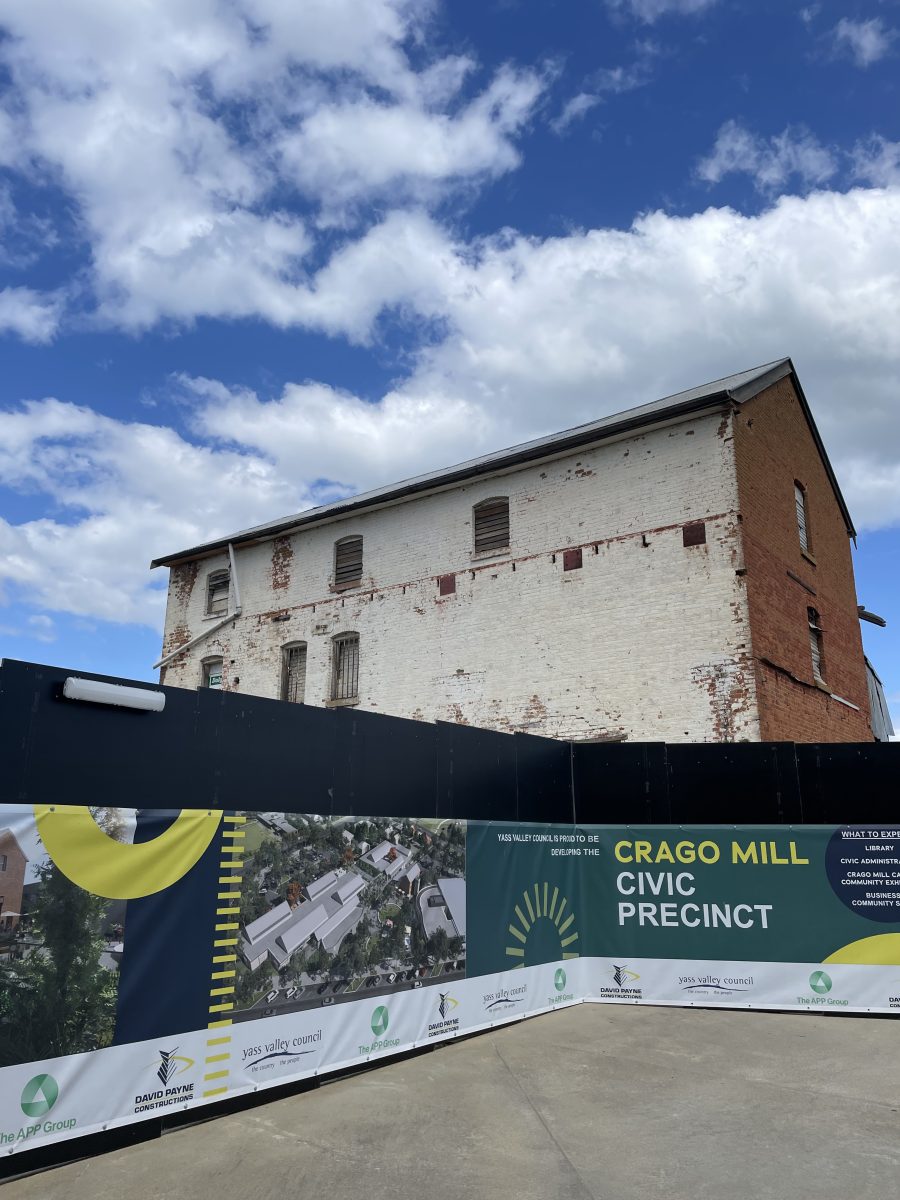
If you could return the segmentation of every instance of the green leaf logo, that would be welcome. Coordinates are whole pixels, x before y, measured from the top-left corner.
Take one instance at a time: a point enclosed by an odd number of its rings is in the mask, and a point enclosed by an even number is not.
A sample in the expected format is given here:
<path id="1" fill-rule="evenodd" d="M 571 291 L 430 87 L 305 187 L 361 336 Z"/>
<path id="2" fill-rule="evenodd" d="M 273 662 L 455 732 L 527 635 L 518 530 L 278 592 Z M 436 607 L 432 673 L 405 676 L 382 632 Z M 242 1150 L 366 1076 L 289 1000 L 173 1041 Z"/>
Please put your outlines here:
<path id="1" fill-rule="evenodd" d="M 371 1019 L 371 1028 L 375 1037 L 383 1037 L 387 1030 L 389 1025 L 389 1015 L 387 1007 L 380 1006 L 375 1009 Z"/>
<path id="2" fill-rule="evenodd" d="M 818 994 L 823 995 L 829 993 L 832 987 L 832 981 L 829 975 L 823 971 L 814 971 L 809 978 L 809 984 L 811 989 Z"/>
<path id="3" fill-rule="evenodd" d="M 32 1078 L 26 1085 L 21 1094 L 21 1107 L 24 1114 L 30 1117 L 39 1117 L 45 1115 L 54 1107 L 59 1095 L 59 1086 L 53 1077 L 47 1074 L 41 1074 Z"/>
<path id="4" fill-rule="evenodd" d="M 564 969 L 558 968 L 555 973 L 554 982 L 555 987 L 558 992 L 562 992 L 566 985 L 567 979 L 566 973 Z"/>

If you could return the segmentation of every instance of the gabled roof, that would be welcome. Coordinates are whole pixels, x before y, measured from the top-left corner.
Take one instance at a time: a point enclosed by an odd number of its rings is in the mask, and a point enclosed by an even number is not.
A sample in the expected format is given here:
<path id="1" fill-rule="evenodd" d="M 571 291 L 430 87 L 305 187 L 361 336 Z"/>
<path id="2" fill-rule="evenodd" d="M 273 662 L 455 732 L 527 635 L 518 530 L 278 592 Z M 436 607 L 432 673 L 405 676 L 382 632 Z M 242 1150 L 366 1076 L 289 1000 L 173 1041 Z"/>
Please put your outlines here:
<path id="1" fill-rule="evenodd" d="M 845 520 L 848 534 L 855 537 L 853 524 L 790 358 L 783 358 L 570 429 L 334 502 L 310 509 L 154 560 L 151 567 L 172 565 L 225 550 L 228 545 L 253 544 L 314 524 L 387 504 L 518 466 L 546 459 L 661 422 L 684 417 L 730 402 L 742 404 L 785 377 L 791 376 L 803 410 Z"/>

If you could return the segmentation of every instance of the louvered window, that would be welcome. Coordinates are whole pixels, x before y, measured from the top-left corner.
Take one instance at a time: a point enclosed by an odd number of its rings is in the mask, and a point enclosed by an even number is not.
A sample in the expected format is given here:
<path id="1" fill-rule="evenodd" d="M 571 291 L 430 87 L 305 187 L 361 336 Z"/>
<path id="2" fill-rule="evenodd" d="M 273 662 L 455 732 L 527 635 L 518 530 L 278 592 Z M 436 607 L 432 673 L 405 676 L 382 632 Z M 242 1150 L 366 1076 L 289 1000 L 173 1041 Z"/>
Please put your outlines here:
<path id="1" fill-rule="evenodd" d="M 355 633 L 345 633 L 336 637 L 333 642 L 333 653 L 331 698 L 335 701 L 356 700 L 358 695 L 359 661 L 359 635 Z"/>
<path id="2" fill-rule="evenodd" d="M 485 500 L 473 507 L 474 545 L 475 553 L 491 552 L 509 548 L 509 502 L 507 496 Z"/>
<path id="3" fill-rule="evenodd" d="M 806 490 L 800 483 L 795 481 L 795 502 L 800 544 L 803 551 L 810 552 L 810 543 L 807 498 Z"/>
<path id="4" fill-rule="evenodd" d="M 808 616 L 809 634 L 813 673 L 814 679 L 824 682 L 824 668 L 823 635 L 819 623 L 819 614 L 814 608 L 808 608 Z"/>
<path id="5" fill-rule="evenodd" d="M 303 703 L 305 698 L 305 685 L 307 658 L 307 648 L 305 644 L 301 644 L 283 648 L 282 699 L 291 703 Z"/>
<path id="6" fill-rule="evenodd" d="M 226 615 L 228 611 L 230 592 L 230 574 L 228 570 L 220 570 L 211 573 L 208 577 L 207 585 L 206 615 Z"/>
<path id="7" fill-rule="evenodd" d="M 349 537 L 339 540 L 335 545 L 334 574 L 334 586 L 339 589 L 357 586 L 361 582 L 363 565 L 363 537 Z"/>

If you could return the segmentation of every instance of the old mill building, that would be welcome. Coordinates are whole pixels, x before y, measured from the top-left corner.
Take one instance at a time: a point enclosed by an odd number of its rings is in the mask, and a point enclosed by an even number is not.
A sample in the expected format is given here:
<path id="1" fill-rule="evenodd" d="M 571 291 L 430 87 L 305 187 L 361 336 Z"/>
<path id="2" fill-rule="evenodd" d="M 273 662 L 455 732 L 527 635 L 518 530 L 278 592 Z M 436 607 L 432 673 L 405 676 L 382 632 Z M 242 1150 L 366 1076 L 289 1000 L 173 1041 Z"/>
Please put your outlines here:
<path id="1" fill-rule="evenodd" d="M 350 706 L 429 721 L 440 720 L 576 740 L 730 741 L 735 740 L 862 741 L 887 738 L 890 728 L 880 684 L 864 658 L 859 619 L 884 623 L 857 603 L 850 548 L 855 529 L 792 363 L 786 358 L 570 430 L 304 512 L 155 560 L 171 569 L 160 681 L 185 688 L 216 687 L 312 705 Z"/>

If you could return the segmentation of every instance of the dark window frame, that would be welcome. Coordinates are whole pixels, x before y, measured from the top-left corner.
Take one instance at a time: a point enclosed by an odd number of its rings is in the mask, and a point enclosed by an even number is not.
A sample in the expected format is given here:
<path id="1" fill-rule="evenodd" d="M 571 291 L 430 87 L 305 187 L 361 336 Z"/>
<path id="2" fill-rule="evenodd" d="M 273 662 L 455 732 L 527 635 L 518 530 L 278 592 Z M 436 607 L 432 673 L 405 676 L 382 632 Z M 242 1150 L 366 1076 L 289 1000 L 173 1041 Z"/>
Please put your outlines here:
<path id="1" fill-rule="evenodd" d="M 504 552 L 510 550 L 510 502 L 508 496 L 493 496 L 480 501 L 472 507 L 473 554 L 480 557 Z"/>
<path id="2" fill-rule="evenodd" d="M 206 582 L 206 593 L 205 616 L 226 616 L 230 608 L 231 592 L 231 574 L 229 568 L 214 570 L 208 574 Z"/>
<path id="3" fill-rule="evenodd" d="M 308 643 L 304 641 L 297 641 L 285 644 L 282 648 L 282 668 L 280 698 L 284 702 L 301 704 L 305 703 L 305 695 L 308 664 Z M 296 678 L 292 678 L 293 660 L 302 660 L 302 672 L 298 686 Z"/>
<path id="4" fill-rule="evenodd" d="M 351 704 L 359 702 L 359 694 L 360 634 L 354 631 L 346 631 L 333 636 L 332 641 L 330 703 L 335 704 Z"/>
<path id="5" fill-rule="evenodd" d="M 364 551 L 364 540 L 362 535 L 349 535 L 339 539 L 334 543 L 333 560 L 333 590 L 343 591 L 361 586 L 363 573 Z"/>

